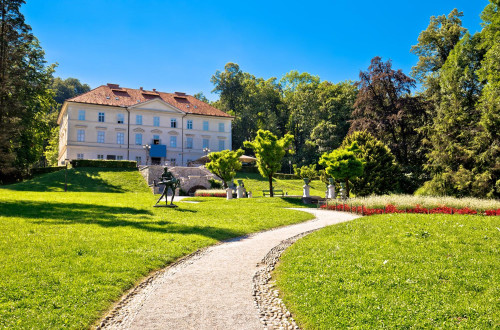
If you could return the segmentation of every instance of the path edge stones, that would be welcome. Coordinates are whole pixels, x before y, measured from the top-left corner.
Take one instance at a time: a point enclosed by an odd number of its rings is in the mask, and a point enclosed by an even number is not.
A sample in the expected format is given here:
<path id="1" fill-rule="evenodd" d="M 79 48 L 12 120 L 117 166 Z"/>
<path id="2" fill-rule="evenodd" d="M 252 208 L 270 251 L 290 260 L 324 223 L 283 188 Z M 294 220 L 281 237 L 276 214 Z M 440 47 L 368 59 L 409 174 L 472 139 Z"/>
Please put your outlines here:
<path id="1" fill-rule="evenodd" d="M 276 290 L 275 283 L 272 279 L 272 274 L 283 252 L 298 240 L 322 228 L 318 228 L 304 232 L 284 240 L 279 244 L 270 250 L 257 266 L 260 267 L 253 277 L 253 290 L 254 302 L 259 314 L 259 318 L 261 323 L 265 329 L 292 329 L 296 330 L 300 329 L 293 317 L 279 296 L 279 290 Z"/>

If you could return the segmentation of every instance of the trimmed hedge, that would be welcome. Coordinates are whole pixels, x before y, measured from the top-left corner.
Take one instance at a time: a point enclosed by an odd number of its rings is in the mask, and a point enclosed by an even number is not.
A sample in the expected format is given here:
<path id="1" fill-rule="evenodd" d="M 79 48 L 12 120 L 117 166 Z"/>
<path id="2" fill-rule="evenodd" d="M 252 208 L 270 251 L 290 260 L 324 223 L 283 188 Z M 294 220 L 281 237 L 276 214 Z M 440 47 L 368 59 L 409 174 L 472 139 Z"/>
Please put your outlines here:
<path id="1" fill-rule="evenodd" d="M 280 179 L 300 179 L 297 175 L 293 174 L 280 173 L 276 173 L 272 176 L 275 178 Z"/>
<path id="2" fill-rule="evenodd" d="M 257 166 L 252 166 L 254 165 L 249 166 L 243 165 L 241 169 L 237 172 L 246 173 L 259 173 Z"/>
<path id="3" fill-rule="evenodd" d="M 54 167 L 46 167 L 34 168 L 30 170 L 31 175 L 38 175 L 56 172 L 62 170 L 66 168 L 65 166 L 58 166 Z"/>
<path id="4" fill-rule="evenodd" d="M 119 160 L 98 160 L 78 159 L 75 160 L 71 160 L 71 165 L 76 168 L 77 167 L 89 167 L 112 168 L 128 168 L 133 169 L 137 168 L 137 161 Z"/>

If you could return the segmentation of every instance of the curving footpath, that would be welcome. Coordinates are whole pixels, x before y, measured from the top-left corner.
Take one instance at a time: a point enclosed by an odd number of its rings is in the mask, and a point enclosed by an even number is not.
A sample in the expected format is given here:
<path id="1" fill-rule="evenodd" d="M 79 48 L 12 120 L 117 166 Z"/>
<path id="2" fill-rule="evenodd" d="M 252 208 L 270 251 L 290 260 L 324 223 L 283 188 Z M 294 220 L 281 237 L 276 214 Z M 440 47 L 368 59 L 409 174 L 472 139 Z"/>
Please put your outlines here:
<path id="1" fill-rule="evenodd" d="M 313 209 L 296 209 L 314 214 L 317 219 L 230 240 L 202 250 L 158 272 L 144 281 L 121 300 L 110 314 L 103 319 L 98 328 L 109 329 L 262 329 L 264 325 L 255 299 L 254 277 L 262 266 L 262 261 L 271 250 L 283 241 L 298 235 L 327 226 L 351 220 L 359 217 L 353 214 Z"/>

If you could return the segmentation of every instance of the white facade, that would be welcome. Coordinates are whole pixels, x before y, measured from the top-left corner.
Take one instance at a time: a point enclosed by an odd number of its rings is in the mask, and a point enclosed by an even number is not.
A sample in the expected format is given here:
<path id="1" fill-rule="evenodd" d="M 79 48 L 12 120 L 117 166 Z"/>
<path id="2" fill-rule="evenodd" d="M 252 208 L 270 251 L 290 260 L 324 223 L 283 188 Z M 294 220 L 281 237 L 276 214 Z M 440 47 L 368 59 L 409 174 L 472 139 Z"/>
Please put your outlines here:
<path id="1" fill-rule="evenodd" d="M 127 107 L 120 106 L 98 105 L 67 101 L 63 107 L 59 120 L 60 127 L 59 158 L 59 164 L 64 164 L 65 159 L 111 159 L 136 160 L 141 164 L 151 163 L 177 165 L 185 166 L 204 155 L 203 149 L 207 147 L 213 152 L 232 148 L 231 134 L 231 123 L 233 118 L 186 113 L 160 99 L 154 99 Z M 154 157 L 143 147 L 147 145 L 157 145 L 166 147 L 166 157 Z"/>

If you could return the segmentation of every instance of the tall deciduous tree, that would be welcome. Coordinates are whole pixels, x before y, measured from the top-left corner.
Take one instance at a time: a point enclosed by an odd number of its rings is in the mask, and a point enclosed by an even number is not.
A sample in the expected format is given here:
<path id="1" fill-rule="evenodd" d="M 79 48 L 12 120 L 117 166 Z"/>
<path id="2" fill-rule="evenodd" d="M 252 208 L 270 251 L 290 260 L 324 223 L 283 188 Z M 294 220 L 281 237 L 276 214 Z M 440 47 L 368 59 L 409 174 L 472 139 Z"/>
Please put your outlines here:
<path id="1" fill-rule="evenodd" d="M 44 53 L 37 40 L 31 32 L 30 26 L 26 24 L 20 10 L 23 0 L 5 0 L 0 3 L 0 182 L 12 181 L 20 177 L 34 163 L 40 159 L 43 151 L 43 144 L 49 133 L 47 114 L 53 106 L 52 93 L 49 89 L 53 70 L 53 66 L 45 66 Z"/>
<path id="2" fill-rule="evenodd" d="M 388 147 L 374 137 L 369 133 L 365 131 L 358 131 L 347 136 L 342 143 L 342 148 L 347 148 L 355 142 L 359 146 L 354 152 L 357 157 L 363 161 L 364 165 L 364 174 L 351 180 L 353 184 L 353 191 L 357 196 L 380 195 L 399 191 L 399 186 L 400 170 L 395 158 Z"/>
<path id="3" fill-rule="evenodd" d="M 235 176 L 237 171 L 241 169 L 242 165 L 239 159 L 243 154 L 245 152 L 241 149 L 234 151 L 229 150 L 225 150 L 218 152 L 213 152 L 208 155 L 210 162 L 206 163 L 206 168 L 223 180 L 224 189 L 228 187 L 227 183 L 231 181 Z"/>
<path id="4" fill-rule="evenodd" d="M 425 110 L 425 102 L 419 97 L 411 96 L 411 89 L 415 87 L 415 80 L 407 76 L 400 70 L 393 70 L 391 61 L 383 62 L 379 56 L 372 59 L 369 69 L 360 73 L 360 81 L 356 83 L 359 89 L 352 116 L 353 120 L 350 128 L 350 132 L 366 130 L 389 147 L 402 167 L 404 175 L 408 180 L 404 185 L 406 192 L 411 192 L 423 181 L 422 170 L 425 157 L 418 148 L 422 142 L 423 136 L 417 129 L 424 126 L 429 119 Z"/>
<path id="5" fill-rule="evenodd" d="M 263 177 L 268 178 L 269 184 L 270 196 L 273 197 L 272 176 L 281 169 L 281 161 L 285 154 L 287 149 L 291 147 L 293 140 L 293 135 L 287 134 L 279 140 L 271 131 L 259 130 L 254 140 L 252 141 L 245 141 L 244 146 L 253 150 L 257 159 L 257 165 L 260 173 Z"/>
<path id="6" fill-rule="evenodd" d="M 350 196 L 349 180 L 353 179 L 362 175 L 364 166 L 362 161 L 357 157 L 355 153 L 358 152 L 358 147 L 356 141 L 352 145 L 346 148 L 339 148 L 329 153 L 324 153 L 321 157 L 319 164 L 325 168 L 325 171 L 329 176 L 339 180 L 344 180 L 346 184 L 347 197 Z"/>

